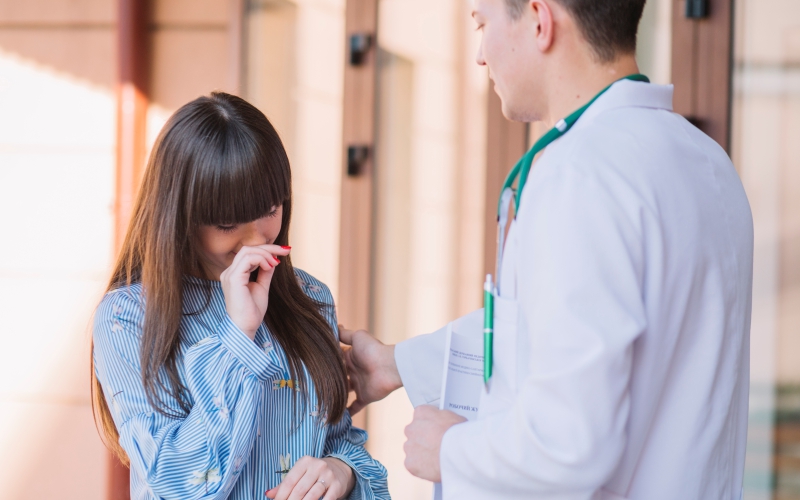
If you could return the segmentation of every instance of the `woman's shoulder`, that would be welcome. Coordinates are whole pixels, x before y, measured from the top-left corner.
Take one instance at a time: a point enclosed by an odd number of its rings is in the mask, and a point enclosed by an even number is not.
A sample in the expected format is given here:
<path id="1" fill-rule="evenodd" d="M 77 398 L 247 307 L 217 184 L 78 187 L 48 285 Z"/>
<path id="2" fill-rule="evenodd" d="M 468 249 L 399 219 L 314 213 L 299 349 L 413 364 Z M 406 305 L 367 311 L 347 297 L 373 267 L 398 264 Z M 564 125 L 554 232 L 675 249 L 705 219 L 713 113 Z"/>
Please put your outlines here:
<path id="1" fill-rule="evenodd" d="M 329 288 L 325 284 L 306 272 L 298 268 L 294 268 L 295 275 L 298 283 L 305 294 L 317 301 L 329 305 L 333 305 L 334 303 L 332 295 Z"/>
<path id="2" fill-rule="evenodd" d="M 135 282 L 134 284 L 121 286 L 110 290 L 104 295 L 95 312 L 95 335 L 107 331 L 115 332 L 121 325 L 128 324 L 138 325 L 142 321 L 144 314 L 144 307 L 141 284 Z M 112 325 L 110 329 L 103 326 Z"/>

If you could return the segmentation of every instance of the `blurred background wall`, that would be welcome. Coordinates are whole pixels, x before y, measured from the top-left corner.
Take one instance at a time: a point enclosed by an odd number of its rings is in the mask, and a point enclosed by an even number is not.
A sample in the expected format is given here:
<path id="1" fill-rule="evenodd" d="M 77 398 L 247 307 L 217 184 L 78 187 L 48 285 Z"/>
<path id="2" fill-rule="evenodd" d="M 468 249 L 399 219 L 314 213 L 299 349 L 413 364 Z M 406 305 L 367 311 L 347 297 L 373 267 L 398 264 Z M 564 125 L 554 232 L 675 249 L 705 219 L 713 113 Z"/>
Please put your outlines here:
<path id="1" fill-rule="evenodd" d="M 121 48 L 121 30 L 131 23 L 119 13 L 138 0 L 0 0 L 0 319 L 0 500 L 123 498 L 113 488 L 111 464 L 94 428 L 89 401 L 88 368 L 91 314 L 104 289 L 146 154 L 165 120 L 179 105 L 216 89 L 241 94 L 265 112 L 281 134 L 292 161 L 296 202 L 291 239 L 295 264 L 325 281 L 339 298 L 342 264 L 351 257 L 340 250 L 350 237 L 343 229 L 344 121 L 349 108 L 345 96 L 349 0 L 149 0 L 132 53 Z M 540 126 L 504 123 L 484 69 L 474 64 L 479 39 L 469 15 L 469 0 L 377 0 L 376 41 L 372 49 L 375 79 L 374 130 L 370 192 L 372 222 L 367 231 L 370 297 L 363 325 L 384 341 L 395 342 L 437 329 L 450 319 L 480 306 L 482 275 L 489 266 L 494 238 L 487 207 L 498 178 L 503 177 L 521 151 L 543 132 Z M 795 0 L 710 0 L 712 17 L 732 4 L 733 45 L 709 53 L 708 60 L 731 58 L 730 139 L 720 139 L 731 151 L 753 205 L 757 241 L 753 339 L 753 385 L 745 499 L 800 500 L 800 153 L 800 4 Z M 363 420 L 370 433 L 369 449 L 387 466 L 394 498 L 428 500 L 431 486 L 410 476 L 403 467 L 402 432 L 413 409 L 400 391 L 370 408 Z M 701 42 L 684 47 L 674 34 L 686 0 L 648 0 L 640 34 L 639 65 L 656 83 L 684 82 L 673 70 L 693 54 L 706 51 Z M 138 78 L 127 88 L 123 68 L 138 70 Z"/>
<path id="2" fill-rule="evenodd" d="M 733 159 L 740 172 L 752 206 L 755 225 L 755 263 L 753 319 L 751 337 L 751 378 L 750 425 L 746 482 L 748 498 L 759 499 L 792 500 L 800 499 L 800 3 L 793 0 L 737 0 L 735 4 L 733 89 L 732 146 Z"/>
<path id="3" fill-rule="evenodd" d="M 113 212 L 115 175 L 116 73 L 115 3 L 103 0 L 0 2 L 0 225 L 2 229 L 0 256 L 0 398 L 0 499 L 33 499 L 58 497 L 102 499 L 106 478 L 105 453 L 93 425 L 88 396 L 88 327 L 93 306 L 101 295 L 109 272 L 114 240 Z"/>

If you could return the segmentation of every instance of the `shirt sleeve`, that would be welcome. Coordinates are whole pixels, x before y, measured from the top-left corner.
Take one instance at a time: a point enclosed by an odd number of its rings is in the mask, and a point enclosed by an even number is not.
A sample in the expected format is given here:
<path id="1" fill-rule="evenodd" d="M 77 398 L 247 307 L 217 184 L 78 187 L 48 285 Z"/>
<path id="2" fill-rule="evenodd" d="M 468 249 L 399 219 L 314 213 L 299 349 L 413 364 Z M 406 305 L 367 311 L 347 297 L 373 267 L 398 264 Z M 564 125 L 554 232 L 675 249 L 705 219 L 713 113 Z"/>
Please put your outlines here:
<path id="1" fill-rule="evenodd" d="M 346 410 L 341 421 L 329 427 L 323 452 L 324 457 L 337 458 L 346 464 L 352 469 L 356 479 L 356 483 L 350 495 L 348 500 L 389 500 L 390 496 L 388 491 L 387 472 L 383 465 L 372 458 L 365 448 L 367 434 L 364 430 L 353 427 L 350 412 Z M 298 280 L 305 293 L 322 305 L 322 314 L 331 326 L 338 340 L 338 322 L 333 298 L 328 287 L 305 272 L 296 269 Z"/>
<path id="2" fill-rule="evenodd" d="M 395 348 L 395 362 L 406 392 L 414 408 L 424 404 L 438 406 L 440 401 L 445 358 L 446 326 L 432 333 L 417 336 L 397 344 Z M 457 332 L 465 332 L 470 329 L 472 334 L 483 335 L 483 309 L 479 309 L 458 319 L 453 322 L 453 329 Z"/>
<path id="3" fill-rule="evenodd" d="M 122 289 L 108 294 L 101 303 L 96 313 L 93 333 L 96 373 L 120 436 L 120 444 L 129 457 L 131 469 L 144 480 L 154 496 L 166 499 L 224 499 L 230 493 L 251 451 L 257 431 L 259 409 L 262 399 L 263 384 L 278 367 L 272 365 L 269 358 L 226 315 L 211 335 L 188 349 L 181 365 L 191 408 L 188 414 L 184 415 L 175 399 L 166 397 L 164 402 L 173 415 L 167 416 L 155 411 L 147 399 L 141 378 L 140 351 L 142 312 L 140 302 Z"/>
<path id="4" fill-rule="evenodd" d="M 364 447 L 367 439 L 367 432 L 353 426 L 349 411 L 345 411 L 344 416 L 340 422 L 330 427 L 328 433 L 325 445 L 324 456 L 339 459 L 350 467 L 355 475 L 356 481 L 355 487 L 348 498 L 352 500 L 387 500 L 391 498 L 388 489 L 387 472 L 383 465 L 371 457 Z"/>
<path id="5" fill-rule="evenodd" d="M 556 173 L 549 173 L 527 189 L 517 220 L 519 240 L 517 271 L 518 337 L 527 334 L 530 346 L 527 355 L 531 371 L 519 383 L 517 395 L 509 409 L 476 421 L 455 426 L 445 434 L 440 455 L 445 498 L 477 498 L 482 494 L 494 498 L 588 498 L 608 480 L 619 462 L 626 445 L 626 429 L 630 408 L 629 386 L 634 342 L 647 327 L 642 292 L 644 253 L 641 232 L 641 214 L 610 193 L 606 185 L 590 175 L 561 166 Z"/>
<path id="6" fill-rule="evenodd" d="M 414 407 L 426 404 L 438 406 L 441 395 L 442 379 L 446 338 L 446 327 L 432 333 L 417 336 L 399 343 L 395 346 L 395 360 L 405 391 Z"/>

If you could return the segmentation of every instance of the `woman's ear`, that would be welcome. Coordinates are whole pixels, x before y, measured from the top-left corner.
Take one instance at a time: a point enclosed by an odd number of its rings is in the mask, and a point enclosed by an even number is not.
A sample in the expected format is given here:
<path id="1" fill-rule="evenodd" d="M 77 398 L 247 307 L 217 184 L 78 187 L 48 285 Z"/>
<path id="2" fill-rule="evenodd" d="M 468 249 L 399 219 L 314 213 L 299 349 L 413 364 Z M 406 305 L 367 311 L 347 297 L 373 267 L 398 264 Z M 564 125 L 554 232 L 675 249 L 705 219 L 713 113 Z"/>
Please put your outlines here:
<path id="1" fill-rule="evenodd" d="M 550 5 L 551 0 L 529 0 L 527 11 L 523 16 L 530 16 L 530 22 L 535 23 L 535 34 L 538 48 L 543 53 L 549 51 L 553 44 L 554 32 L 554 19 L 553 12 Z"/>

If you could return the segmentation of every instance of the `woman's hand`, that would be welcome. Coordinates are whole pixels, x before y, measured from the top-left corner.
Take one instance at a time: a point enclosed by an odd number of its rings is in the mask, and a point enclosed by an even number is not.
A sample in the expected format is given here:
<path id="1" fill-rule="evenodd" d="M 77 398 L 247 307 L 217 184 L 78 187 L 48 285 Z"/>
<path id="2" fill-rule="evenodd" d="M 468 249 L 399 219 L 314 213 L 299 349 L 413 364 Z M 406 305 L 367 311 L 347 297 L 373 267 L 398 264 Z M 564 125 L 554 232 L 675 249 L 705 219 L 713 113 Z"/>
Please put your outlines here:
<path id="1" fill-rule="evenodd" d="M 254 339 L 257 330 L 262 323 L 268 307 L 269 288 L 275 268 L 280 262 L 277 256 L 289 255 L 290 249 L 274 245 L 262 245 L 255 247 L 242 247 L 236 255 L 232 263 L 220 276 L 227 312 L 231 319 L 249 338 Z M 250 283 L 250 273 L 260 268 L 257 281 Z"/>
<path id="2" fill-rule="evenodd" d="M 320 459 L 307 456 L 297 461 L 279 486 L 266 492 L 267 498 L 278 500 L 338 500 L 346 498 L 355 486 L 355 476 L 351 468 L 339 459 L 333 458 L 326 458 Z"/>

